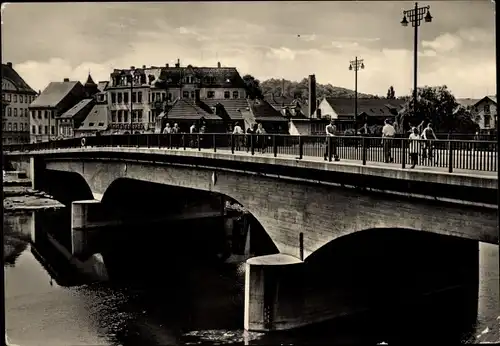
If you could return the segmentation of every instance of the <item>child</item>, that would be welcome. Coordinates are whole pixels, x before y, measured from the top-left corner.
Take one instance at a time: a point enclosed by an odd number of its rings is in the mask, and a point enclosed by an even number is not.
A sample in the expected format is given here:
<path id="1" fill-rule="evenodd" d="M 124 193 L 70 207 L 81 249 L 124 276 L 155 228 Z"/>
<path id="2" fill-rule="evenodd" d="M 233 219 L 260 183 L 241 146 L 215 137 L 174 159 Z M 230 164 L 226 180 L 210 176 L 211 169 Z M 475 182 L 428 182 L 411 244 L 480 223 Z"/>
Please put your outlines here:
<path id="1" fill-rule="evenodd" d="M 418 161 L 419 145 L 420 136 L 417 128 L 413 126 L 412 131 L 412 132 L 409 136 L 409 149 L 410 157 L 412 165 L 411 168 L 414 169 Z"/>

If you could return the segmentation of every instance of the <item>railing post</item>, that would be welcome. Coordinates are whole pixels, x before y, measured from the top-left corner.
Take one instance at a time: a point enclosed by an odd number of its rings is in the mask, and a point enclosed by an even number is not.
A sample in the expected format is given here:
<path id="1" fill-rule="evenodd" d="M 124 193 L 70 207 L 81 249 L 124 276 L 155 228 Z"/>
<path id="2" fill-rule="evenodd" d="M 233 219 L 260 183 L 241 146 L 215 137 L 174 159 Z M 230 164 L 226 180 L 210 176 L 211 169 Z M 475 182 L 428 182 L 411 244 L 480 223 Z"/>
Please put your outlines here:
<path id="1" fill-rule="evenodd" d="M 251 155 L 254 155 L 255 151 L 254 144 L 254 134 L 250 134 L 250 138 L 251 150 Z"/>
<path id="2" fill-rule="evenodd" d="M 158 143 L 158 148 L 161 149 L 161 134 L 159 134 L 157 135 Z"/>
<path id="3" fill-rule="evenodd" d="M 213 147 L 215 153 L 217 151 L 216 138 L 216 134 L 213 134 Z"/>
<path id="4" fill-rule="evenodd" d="M 302 159 L 303 157 L 303 140 L 302 136 L 299 135 L 299 159 Z"/>
<path id="5" fill-rule="evenodd" d="M 146 136 L 146 144 L 147 148 L 150 148 L 150 137 L 148 133 Z"/>
<path id="6" fill-rule="evenodd" d="M 452 173 L 453 171 L 453 152 L 452 141 L 450 140 L 448 140 L 448 169 L 449 173 Z"/>
<path id="7" fill-rule="evenodd" d="M 231 153 L 234 154 L 235 150 L 235 135 L 233 134 L 230 135 Z M 239 140 L 239 138 L 236 139 Z"/>
<path id="8" fill-rule="evenodd" d="M 401 153 L 402 168 L 405 169 L 406 163 L 406 142 L 405 138 L 401 138 Z"/>
<path id="9" fill-rule="evenodd" d="M 129 133 L 127 136 L 127 144 L 128 142 L 127 146 L 130 147 L 131 143 L 131 136 Z"/>
<path id="10" fill-rule="evenodd" d="M 183 149 L 186 150 L 186 133 L 183 133 L 182 136 Z"/>
<path id="11" fill-rule="evenodd" d="M 168 135 L 168 144 L 167 142 L 168 149 L 172 149 L 172 135 L 170 132 Z"/>
<path id="12" fill-rule="evenodd" d="M 328 161 L 331 162 L 333 157 L 333 147 L 332 138 L 333 137 L 329 136 L 327 138 L 327 147 L 328 157 Z"/>
<path id="13" fill-rule="evenodd" d="M 364 136 L 360 138 L 362 138 L 362 164 L 365 165 L 366 165 L 367 155 L 366 138 L 365 136 Z"/>
<path id="14" fill-rule="evenodd" d="M 273 153 L 274 157 L 277 157 L 278 148 L 277 143 L 276 137 L 278 136 L 274 135 L 273 134 L 272 141 L 273 149 Z"/>
<path id="15" fill-rule="evenodd" d="M 195 135 L 197 135 L 197 143 L 198 151 L 201 151 L 201 144 L 200 139 L 200 135 L 199 133 Z"/>

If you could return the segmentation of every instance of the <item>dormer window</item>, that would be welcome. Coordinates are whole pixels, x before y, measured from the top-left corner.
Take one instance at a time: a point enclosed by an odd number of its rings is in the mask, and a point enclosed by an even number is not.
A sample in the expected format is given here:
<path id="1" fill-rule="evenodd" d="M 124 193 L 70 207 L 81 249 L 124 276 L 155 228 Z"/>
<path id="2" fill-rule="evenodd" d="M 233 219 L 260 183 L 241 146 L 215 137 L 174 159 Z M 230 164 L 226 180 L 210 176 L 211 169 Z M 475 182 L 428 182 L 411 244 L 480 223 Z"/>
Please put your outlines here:
<path id="1" fill-rule="evenodd" d="M 207 98 L 209 99 L 213 99 L 215 96 L 215 91 L 210 90 L 208 91 L 207 92 Z"/>
<path id="2" fill-rule="evenodd" d="M 194 79 L 193 76 L 188 76 L 185 78 L 185 82 L 188 84 L 190 84 L 194 83 Z"/>
<path id="3" fill-rule="evenodd" d="M 230 92 L 229 91 L 225 91 L 224 94 L 224 99 L 230 99 Z"/>
<path id="4" fill-rule="evenodd" d="M 490 113 L 490 105 L 486 104 L 488 105 L 484 105 L 484 112 L 486 113 Z"/>
<path id="5" fill-rule="evenodd" d="M 238 99 L 239 97 L 239 92 L 237 91 L 233 91 L 233 99 Z"/>

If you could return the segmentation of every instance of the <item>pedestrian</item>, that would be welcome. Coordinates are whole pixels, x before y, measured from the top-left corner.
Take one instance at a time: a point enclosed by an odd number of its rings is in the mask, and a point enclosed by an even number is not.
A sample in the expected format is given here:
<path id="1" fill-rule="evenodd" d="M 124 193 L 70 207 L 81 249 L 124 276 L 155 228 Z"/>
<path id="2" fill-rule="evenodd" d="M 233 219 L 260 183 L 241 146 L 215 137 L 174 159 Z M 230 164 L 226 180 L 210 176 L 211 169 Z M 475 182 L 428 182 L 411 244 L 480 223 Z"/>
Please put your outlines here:
<path id="1" fill-rule="evenodd" d="M 411 169 L 415 168 L 415 167 L 418 162 L 418 157 L 420 144 L 420 140 L 421 138 L 416 127 L 414 127 L 410 130 L 412 131 L 410 135 L 409 136 L 409 152 L 411 163 L 412 164 Z"/>
<path id="2" fill-rule="evenodd" d="M 337 145 L 335 135 L 336 131 L 336 127 L 334 123 L 334 119 L 331 119 L 330 123 L 325 127 L 326 137 L 326 148 L 324 156 L 324 160 L 326 161 L 330 156 L 331 155 L 333 156 L 335 161 L 340 161 L 340 160 L 337 154 Z"/>
<path id="3" fill-rule="evenodd" d="M 385 163 L 390 163 L 394 162 L 394 161 L 391 154 L 392 148 L 392 144 L 395 134 L 395 129 L 390 123 L 389 119 L 384 120 L 384 125 L 382 129 L 382 142 L 383 146 Z"/>
<path id="4" fill-rule="evenodd" d="M 196 123 L 194 123 L 190 126 L 189 131 L 189 139 L 190 147 L 193 148 L 197 145 L 196 140 L 196 134 L 197 132 Z"/>
<path id="5" fill-rule="evenodd" d="M 243 130 L 237 121 L 234 126 L 233 132 L 235 143 L 235 150 L 239 151 L 241 146 L 241 144 L 243 137 Z"/>
<path id="6" fill-rule="evenodd" d="M 261 153 L 264 153 L 266 148 L 266 132 L 261 123 L 258 123 L 257 126 L 257 130 L 256 128 L 255 133 L 257 136 L 257 143 L 259 150 L 260 148 Z"/>
<path id="7" fill-rule="evenodd" d="M 432 160 L 433 158 L 433 145 L 432 141 L 437 139 L 437 138 L 432 128 L 432 126 L 431 122 L 429 122 L 426 127 L 421 133 L 421 137 L 424 141 L 423 159 L 428 158 L 426 159 Z"/>
<path id="8" fill-rule="evenodd" d="M 172 146 L 176 148 L 177 149 L 179 148 L 180 136 L 179 138 L 180 129 L 178 123 L 174 123 L 174 126 L 173 126 L 171 131 L 172 135 Z"/>
<path id="9" fill-rule="evenodd" d="M 249 151 L 252 146 L 254 131 L 254 126 L 250 124 L 246 131 L 245 140 L 246 148 L 247 152 Z"/>

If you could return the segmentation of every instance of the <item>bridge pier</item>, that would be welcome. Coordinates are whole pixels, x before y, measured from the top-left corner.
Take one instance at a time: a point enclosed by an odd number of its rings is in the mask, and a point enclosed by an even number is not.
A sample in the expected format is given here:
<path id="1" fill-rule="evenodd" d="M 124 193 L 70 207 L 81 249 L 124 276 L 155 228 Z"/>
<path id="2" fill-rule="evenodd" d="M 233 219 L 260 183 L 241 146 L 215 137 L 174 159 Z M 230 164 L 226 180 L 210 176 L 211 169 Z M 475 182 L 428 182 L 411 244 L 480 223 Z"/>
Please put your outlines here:
<path id="1" fill-rule="evenodd" d="M 94 252 L 91 251 L 92 241 L 96 236 L 99 231 L 99 227 L 92 227 L 94 222 L 98 220 L 102 207 L 100 201 L 96 200 L 81 200 L 72 202 L 71 207 L 71 254 L 74 256 L 90 255 Z"/>
<path id="2" fill-rule="evenodd" d="M 245 284 L 244 323 L 244 329 L 250 331 L 264 332 L 291 329 L 304 325 L 302 318 L 302 301 L 300 273 L 304 262 L 292 256 L 281 254 L 263 256 L 254 257 L 246 261 Z"/>

